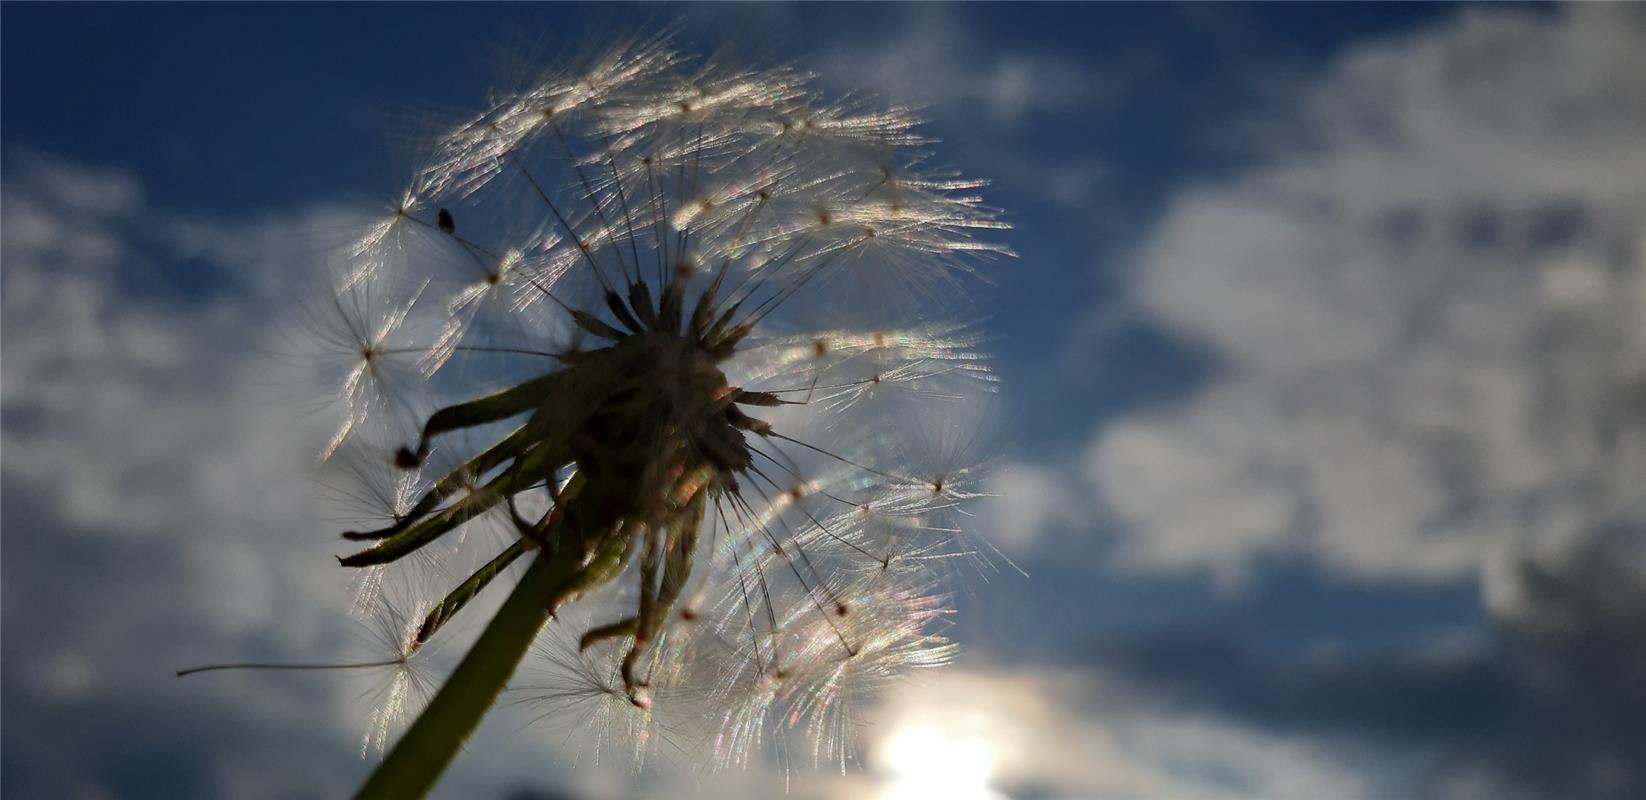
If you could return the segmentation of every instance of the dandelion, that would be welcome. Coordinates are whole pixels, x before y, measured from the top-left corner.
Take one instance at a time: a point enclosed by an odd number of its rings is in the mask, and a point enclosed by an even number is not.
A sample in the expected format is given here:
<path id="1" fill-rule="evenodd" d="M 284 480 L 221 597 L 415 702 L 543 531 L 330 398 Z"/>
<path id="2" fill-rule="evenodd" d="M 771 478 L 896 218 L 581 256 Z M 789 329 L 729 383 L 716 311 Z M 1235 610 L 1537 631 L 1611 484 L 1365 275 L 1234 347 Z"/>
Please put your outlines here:
<path id="1" fill-rule="evenodd" d="M 986 237 L 1006 226 L 976 193 L 983 184 L 931 166 L 911 111 L 825 98 L 793 69 L 753 70 L 679 54 L 660 38 L 620 45 L 578 68 L 550 71 L 511 89 L 440 137 L 408 187 L 347 253 L 335 307 L 343 424 L 325 452 L 398 436 L 373 463 L 397 501 L 381 524 L 343 534 L 362 548 L 339 559 L 346 568 L 424 570 L 478 519 L 504 520 L 505 538 L 417 624 L 413 647 L 440 635 L 488 585 L 518 574 L 506 600 L 439 692 L 363 788 L 360 797 L 423 795 L 509 680 L 542 629 L 549 677 L 517 689 L 520 704 L 595 733 L 594 753 L 624 752 L 635 765 L 664 740 L 685 751 L 707 747 L 716 766 L 742 765 L 766 746 L 845 767 L 858 709 L 901 673 L 946 662 L 955 650 L 942 633 L 950 609 L 931 565 L 970 547 L 951 533 L 958 505 L 976 494 L 970 466 L 944 463 L 950 481 L 914 473 L 911 433 L 962 413 L 995 382 L 964 298 L 981 265 L 1010 251 Z M 406 408 L 433 411 L 408 425 Z"/>

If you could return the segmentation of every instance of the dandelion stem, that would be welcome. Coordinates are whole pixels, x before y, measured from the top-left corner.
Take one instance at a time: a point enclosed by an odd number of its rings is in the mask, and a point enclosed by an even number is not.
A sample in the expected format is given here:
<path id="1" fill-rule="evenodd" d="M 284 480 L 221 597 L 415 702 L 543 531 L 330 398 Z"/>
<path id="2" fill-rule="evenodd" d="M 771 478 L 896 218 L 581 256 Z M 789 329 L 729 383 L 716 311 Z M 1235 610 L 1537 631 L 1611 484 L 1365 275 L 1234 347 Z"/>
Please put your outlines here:
<path id="1" fill-rule="evenodd" d="M 433 700 L 395 745 L 355 797 L 359 800 L 423 797 L 427 794 L 495 701 L 550 613 L 550 600 L 575 579 L 580 564 L 576 547 L 563 547 L 553 556 L 543 555 L 538 557 Z"/>

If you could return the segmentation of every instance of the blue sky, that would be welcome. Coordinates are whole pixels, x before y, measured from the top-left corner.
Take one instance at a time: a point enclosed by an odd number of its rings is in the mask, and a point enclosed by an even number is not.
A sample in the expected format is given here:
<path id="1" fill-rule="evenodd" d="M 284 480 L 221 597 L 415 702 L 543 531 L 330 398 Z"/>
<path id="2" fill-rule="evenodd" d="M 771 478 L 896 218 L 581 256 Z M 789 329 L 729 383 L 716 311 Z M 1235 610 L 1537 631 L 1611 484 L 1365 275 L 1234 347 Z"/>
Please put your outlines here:
<path id="1" fill-rule="evenodd" d="M 313 446 L 292 431 L 280 324 L 343 231 L 400 187 L 432 112 L 475 108 L 518 60 L 553 60 L 616 32 L 675 24 L 685 49 L 799 64 L 834 91 L 867 90 L 924 108 L 940 160 L 995 179 L 987 198 L 1008 211 L 1017 259 L 996 265 L 987 323 L 1001 376 L 1001 468 L 978 526 L 1032 576 L 1000 575 L 961 594 L 961 663 L 887 703 L 863 774 L 796 782 L 800 796 L 866 796 L 897 770 L 874 755 L 915 719 L 996 743 L 990 790 L 1006 797 L 1626 797 L 1646 791 L 1646 724 L 1621 711 L 1645 703 L 1646 511 L 1637 495 L 1646 474 L 1646 77 L 1646 16 L 1631 8 L 1398 5 L 219 6 L 7 5 L 3 30 L 4 314 L 4 791 L 20 797 L 333 797 L 359 780 L 360 685 L 330 676 L 247 675 L 190 684 L 169 677 L 178 666 L 221 658 L 329 657 L 350 647 L 328 524 L 313 511 Z M 501 719 L 488 726 L 443 787 L 448 796 L 644 796 L 672 778 L 553 763 L 547 742 Z M 775 797 L 771 770 L 696 782 L 704 795 Z"/>

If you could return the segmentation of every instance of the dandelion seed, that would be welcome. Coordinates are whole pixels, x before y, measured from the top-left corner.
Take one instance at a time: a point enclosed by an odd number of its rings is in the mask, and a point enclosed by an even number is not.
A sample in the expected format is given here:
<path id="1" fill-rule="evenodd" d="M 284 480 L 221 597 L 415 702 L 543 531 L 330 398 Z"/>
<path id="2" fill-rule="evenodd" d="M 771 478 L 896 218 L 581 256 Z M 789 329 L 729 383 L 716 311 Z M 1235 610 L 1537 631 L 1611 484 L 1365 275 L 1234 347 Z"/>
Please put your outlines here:
<path id="1" fill-rule="evenodd" d="M 565 626 L 550 626 L 534 646 L 534 664 L 514 691 L 520 696 L 515 702 L 532 712 L 532 722 L 551 724 L 561 731 L 562 750 L 570 766 L 576 766 L 585 754 L 596 766 L 613 755 L 626 761 L 634 771 L 642 767 L 661 727 L 649 704 L 635 703 L 621 677 L 621 651 L 606 647 L 587 648 L 572 640 Z"/>
<path id="2" fill-rule="evenodd" d="M 367 723 L 361 739 L 360 755 L 363 759 L 373 752 L 382 754 L 388 742 L 423 705 L 432 693 L 434 684 L 425 662 L 430 650 L 416 640 L 415 635 L 427 607 L 416 605 L 403 588 L 385 591 L 379 574 L 374 576 L 372 597 L 358 601 L 369 606 L 361 621 L 364 657 L 358 660 L 329 663 L 294 663 L 290 662 L 218 664 L 179 670 L 177 676 L 228 670 L 281 671 L 344 671 L 367 674 L 372 684 L 361 696 L 368 704 Z"/>
<path id="3" fill-rule="evenodd" d="M 328 307 L 310 312 L 323 365 L 338 374 L 337 404 L 343 409 L 341 425 L 324 448 L 320 457 L 330 459 L 344 443 L 369 421 L 382 417 L 410 417 L 409 395 L 418 378 L 406 355 L 416 350 L 401 328 L 422 294 L 423 284 L 408 292 L 386 280 L 374 283 L 358 281 L 343 284 Z"/>
<path id="4" fill-rule="evenodd" d="M 380 591 L 376 607 L 368 618 L 373 651 L 383 655 L 372 669 L 379 671 L 379 680 L 367 694 L 370 705 L 367 727 L 361 741 L 361 757 L 374 752 L 382 754 L 392 737 L 434 692 L 433 678 L 424 665 L 429 653 L 417 639 L 417 631 L 428 608 L 411 599 Z"/>

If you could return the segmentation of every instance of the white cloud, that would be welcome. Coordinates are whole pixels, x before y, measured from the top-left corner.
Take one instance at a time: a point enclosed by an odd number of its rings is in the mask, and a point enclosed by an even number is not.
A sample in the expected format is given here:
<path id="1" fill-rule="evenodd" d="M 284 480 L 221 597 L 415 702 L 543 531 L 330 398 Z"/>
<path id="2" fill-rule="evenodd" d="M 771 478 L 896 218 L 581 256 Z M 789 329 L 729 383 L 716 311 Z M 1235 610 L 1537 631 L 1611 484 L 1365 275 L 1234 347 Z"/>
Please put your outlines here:
<path id="1" fill-rule="evenodd" d="M 1054 53 L 1013 51 L 979 45 L 984 33 L 972 30 L 949 9 L 938 5 L 911 7 L 895 34 L 877 41 L 841 45 L 825 57 L 826 75 L 843 87 L 872 89 L 895 102 L 918 104 L 949 115 L 981 109 L 989 123 L 1001 126 L 1014 126 L 1035 113 L 1064 111 L 1081 106 L 1115 91 L 1116 87 L 1073 60 Z"/>
<path id="2" fill-rule="evenodd" d="M 244 293 L 235 273 L 254 257 L 291 258 L 306 238 L 301 226 L 284 226 L 285 249 L 273 251 L 244 242 L 241 258 L 213 262 L 224 271 L 208 278 L 221 285 L 177 294 L 146 284 L 156 278 L 144 264 L 154 254 L 175 259 L 175 248 L 154 230 L 164 224 L 143 203 L 140 186 L 127 174 L 98 172 L 35 157 L 8 183 L 5 201 L 5 323 L 4 398 L 9 419 L 4 434 L 7 478 L 34 483 L 55 499 L 58 511 L 82 530 L 105 535 L 150 535 L 210 523 L 270 517 L 247 510 L 302 508 L 292 492 L 304 488 L 303 469 L 287 470 L 293 458 L 301 458 L 303 439 L 290 436 L 292 417 L 262 398 L 260 383 L 294 379 L 289 370 L 277 370 L 267 296 Z M 235 475 L 240 486 L 218 486 L 226 473 Z"/>
<path id="3" fill-rule="evenodd" d="M 124 172 L 83 167 L 25 152 L 8 164 L 3 204 L 3 442 L 8 580 L 28 603 L 8 604 L 6 637 L 22 677 L 39 691 L 7 713 L 34 715 L 53 709 L 30 740 L 35 750 L 50 750 L 85 719 L 137 712 L 167 717 L 164 747 L 188 747 L 203 726 L 231 715 L 235 734 L 201 764 L 202 775 L 233 764 L 260 731 L 300 732 L 304 748 L 357 736 L 364 719 L 349 681 L 317 679 L 300 689 L 243 675 L 176 680 L 170 671 L 206 660 L 235 660 L 256 653 L 291 660 L 348 658 L 348 577 L 330 558 L 338 549 L 315 476 L 325 423 L 289 397 L 312 396 L 311 376 L 295 368 L 278 320 L 287 313 L 339 216 L 332 210 L 232 224 L 215 220 L 185 220 L 148 204 L 139 180 Z M 264 759 L 255 791 L 217 791 L 242 796 L 269 795 L 306 779 L 280 783 Z M 82 737 L 71 749 L 98 746 Z"/>
<path id="4" fill-rule="evenodd" d="M 1299 102 L 1300 129 L 1238 177 L 1184 190 L 1139 252 L 1129 295 L 1133 310 L 1212 352 L 1220 362 L 1214 378 L 1183 404 L 1130 415 L 1099 430 L 1086 455 L 1086 478 L 1126 526 L 1119 553 L 1126 564 L 1149 569 L 1204 569 L 1234 581 L 1265 555 L 1296 555 L 1363 578 L 1439 580 L 1470 576 L 1494 549 L 1581 539 L 1600 527 L 1643 520 L 1639 489 L 1646 481 L 1646 106 L 1646 17 L 1621 7 L 1568 8 L 1553 16 L 1498 9 L 1469 11 L 1442 28 L 1349 51 Z"/>
<path id="5" fill-rule="evenodd" d="M 190 582 L 169 588 L 193 596 L 225 629 L 284 622 L 295 631 L 308 624 L 283 601 L 339 594 L 336 578 L 324 564 L 331 548 L 313 480 L 317 422 L 297 406 L 278 402 L 308 378 L 277 355 L 283 346 L 274 321 L 289 298 L 259 290 L 245 277 L 265 271 L 263 259 L 298 265 L 315 240 L 309 222 L 271 221 L 273 243 L 224 230 L 241 248 L 216 255 L 202 286 L 155 287 L 164 274 L 149 267 L 151 259 L 178 259 L 180 240 L 170 234 L 165 212 L 147 207 L 137 180 L 123 173 L 91 170 L 35 156 L 7 184 L 5 207 L 4 475 L 10 485 L 32 487 L 72 533 L 186 546 L 179 555 L 190 568 Z"/>
<path id="6" fill-rule="evenodd" d="M 977 526 L 989 543 L 1014 557 L 1027 555 L 1043 547 L 1042 537 L 1055 532 L 1083 531 L 1089 528 L 1088 504 L 1074 494 L 1057 470 L 1029 464 L 1013 463 L 1005 465 L 990 479 L 989 490 L 993 496 L 984 500 L 978 513 L 981 519 Z M 1058 548 L 1062 553 L 1074 548 Z"/>

